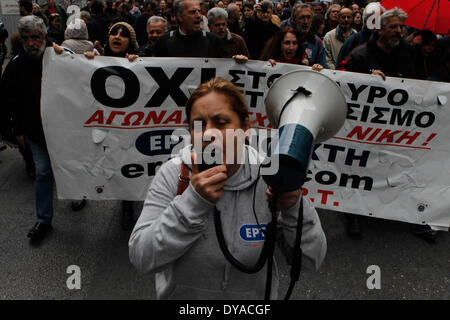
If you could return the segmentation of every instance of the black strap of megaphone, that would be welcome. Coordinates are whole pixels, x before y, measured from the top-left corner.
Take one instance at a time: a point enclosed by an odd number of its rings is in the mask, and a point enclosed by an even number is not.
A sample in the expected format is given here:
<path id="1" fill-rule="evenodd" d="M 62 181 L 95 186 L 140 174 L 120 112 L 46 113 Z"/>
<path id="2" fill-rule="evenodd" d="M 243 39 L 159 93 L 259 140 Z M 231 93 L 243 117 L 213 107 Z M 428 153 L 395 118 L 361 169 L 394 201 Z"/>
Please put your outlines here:
<path id="1" fill-rule="evenodd" d="M 309 96 L 313 93 L 301 86 L 300 85 L 297 89 L 293 90 L 290 90 L 294 92 L 294 94 L 287 100 L 283 106 L 279 115 L 277 124 L 279 128 L 281 117 L 287 106 L 298 94 L 304 94 L 305 96 Z"/>
<path id="2" fill-rule="evenodd" d="M 272 280 L 273 257 L 274 253 L 276 239 L 277 223 L 277 205 L 279 194 L 278 190 L 274 189 L 273 192 L 272 198 L 269 203 L 269 208 L 271 212 L 271 216 L 272 220 L 269 229 L 268 225 L 268 231 L 272 239 L 268 242 L 269 250 L 268 248 L 267 269 L 266 287 L 265 294 L 265 300 L 270 300 Z"/>
<path id="3" fill-rule="evenodd" d="M 291 280 L 284 300 L 289 300 L 296 283 L 299 279 L 302 265 L 302 253 L 301 244 L 303 221 L 303 200 L 304 199 L 300 198 L 300 204 L 298 214 L 296 232 L 296 236 L 294 246 L 293 259 L 291 265 L 290 276 Z"/>

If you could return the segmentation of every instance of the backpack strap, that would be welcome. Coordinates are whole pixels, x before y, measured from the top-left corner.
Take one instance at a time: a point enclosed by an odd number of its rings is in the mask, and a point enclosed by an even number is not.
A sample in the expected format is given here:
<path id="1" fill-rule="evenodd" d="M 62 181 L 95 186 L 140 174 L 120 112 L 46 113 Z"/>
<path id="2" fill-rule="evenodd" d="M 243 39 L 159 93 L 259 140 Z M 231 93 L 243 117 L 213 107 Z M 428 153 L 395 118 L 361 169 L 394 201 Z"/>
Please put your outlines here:
<path id="1" fill-rule="evenodd" d="M 181 166 L 180 170 L 178 186 L 177 193 L 177 195 L 181 195 L 186 189 L 189 185 L 190 180 L 189 169 L 184 163 L 185 162 L 181 162 Z"/>
<path id="2" fill-rule="evenodd" d="M 317 47 L 316 51 L 317 50 L 316 54 L 317 56 L 320 52 L 322 47 L 322 40 L 319 38 L 321 37 L 315 36 L 317 41 Z"/>

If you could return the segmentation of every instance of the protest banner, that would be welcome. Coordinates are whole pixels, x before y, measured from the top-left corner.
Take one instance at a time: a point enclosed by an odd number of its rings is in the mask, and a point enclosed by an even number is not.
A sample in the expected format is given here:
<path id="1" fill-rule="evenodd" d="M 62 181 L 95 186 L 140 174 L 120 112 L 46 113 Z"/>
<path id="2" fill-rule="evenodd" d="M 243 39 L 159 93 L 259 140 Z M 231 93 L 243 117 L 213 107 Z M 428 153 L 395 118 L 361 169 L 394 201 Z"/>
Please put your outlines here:
<path id="1" fill-rule="evenodd" d="M 14 0 L 2 0 L 0 3 L 2 16 L 3 15 L 20 15 L 19 4 L 18 6 L 18 1 Z"/>
<path id="2" fill-rule="evenodd" d="M 188 136 L 184 106 L 191 92 L 202 82 L 217 75 L 230 80 L 241 89 L 248 103 L 252 128 L 266 130 L 272 128 L 265 113 L 264 99 L 270 84 L 286 72 L 310 67 L 278 63 L 274 68 L 266 62 L 252 60 L 245 64 L 237 64 L 231 59 L 175 58 L 138 58 L 134 63 L 122 58 L 100 57 L 90 60 L 81 55 L 62 54 L 57 56 L 52 49 L 45 52 L 42 88 L 42 119 L 57 186 L 58 197 L 62 199 L 125 200 L 143 200 L 157 168 L 175 152 Z M 430 225 L 438 229 L 448 229 L 450 220 L 450 145 L 449 110 L 450 84 L 388 77 L 385 82 L 378 76 L 328 70 L 321 70 L 324 74 L 336 81 L 347 99 L 348 113 L 344 126 L 334 138 L 315 146 L 303 193 L 316 207 L 406 222 Z"/>

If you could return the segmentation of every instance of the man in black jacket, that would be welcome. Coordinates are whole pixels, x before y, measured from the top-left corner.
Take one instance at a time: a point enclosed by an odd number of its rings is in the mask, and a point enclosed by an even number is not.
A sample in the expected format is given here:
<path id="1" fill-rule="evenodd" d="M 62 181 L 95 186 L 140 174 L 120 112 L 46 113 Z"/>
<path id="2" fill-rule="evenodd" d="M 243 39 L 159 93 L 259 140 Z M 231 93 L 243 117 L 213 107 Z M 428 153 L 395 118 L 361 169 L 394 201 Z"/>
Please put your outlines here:
<path id="1" fill-rule="evenodd" d="M 161 36 L 167 32 L 168 28 L 168 24 L 166 19 L 162 17 L 158 16 L 153 16 L 148 19 L 147 26 L 147 45 L 141 46 L 138 50 L 138 55 L 141 57 L 154 57 L 154 48 L 157 41 Z"/>
<path id="2" fill-rule="evenodd" d="M 265 46 L 266 43 L 280 28 L 271 21 L 273 10 L 273 4 L 270 0 L 265 0 L 255 5 L 254 15 L 253 19 L 248 20 L 245 31 L 245 39 L 247 39 L 247 45 L 252 59 L 258 59 Z"/>
<path id="3" fill-rule="evenodd" d="M 399 9 L 392 9 L 385 12 L 381 17 L 381 29 L 374 33 L 370 38 L 368 42 L 355 48 L 347 59 L 342 61 L 338 70 L 340 70 L 371 74 L 378 74 L 384 79 L 388 76 L 395 77 L 410 78 L 414 78 L 414 65 L 411 54 L 411 49 L 406 41 L 402 39 L 402 31 L 403 23 L 407 16 L 403 10 Z"/>
<path id="4" fill-rule="evenodd" d="M 24 47 L 20 52 L 7 66 L 2 79 L 3 87 L 7 107 L 12 111 L 12 128 L 17 141 L 24 148 L 26 141 L 30 144 L 31 150 L 36 168 L 35 193 L 35 198 L 37 221 L 33 228 L 29 231 L 28 236 L 33 241 L 38 241 L 45 237 L 52 228 L 51 224 L 53 213 L 53 179 L 50 161 L 46 146 L 44 133 L 42 125 L 40 100 L 41 94 L 42 60 L 47 42 L 47 33 L 45 24 L 41 18 L 32 15 L 21 18 L 18 22 L 18 31 Z"/>
<path id="5" fill-rule="evenodd" d="M 175 0 L 173 9 L 179 23 L 179 28 L 164 35 L 159 38 L 155 45 L 155 57 L 198 57 L 221 58 L 228 57 L 223 47 L 221 40 L 213 33 L 203 31 L 199 28 L 202 17 L 198 0 Z"/>

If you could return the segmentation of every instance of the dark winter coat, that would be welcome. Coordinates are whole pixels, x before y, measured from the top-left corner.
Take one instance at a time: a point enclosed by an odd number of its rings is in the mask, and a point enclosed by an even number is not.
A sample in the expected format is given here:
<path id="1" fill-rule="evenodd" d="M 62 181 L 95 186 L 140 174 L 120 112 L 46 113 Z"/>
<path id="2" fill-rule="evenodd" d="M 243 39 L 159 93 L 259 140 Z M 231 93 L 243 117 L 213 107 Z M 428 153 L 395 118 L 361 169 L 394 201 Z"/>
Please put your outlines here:
<path id="1" fill-rule="evenodd" d="M 414 69 L 414 65 L 410 51 L 412 50 L 405 40 L 401 40 L 400 44 L 389 53 L 385 53 L 377 44 L 378 35 L 375 32 L 370 38 L 368 42 L 355 48 L 347 59 L 342 61 L 339 67 L 339 70 L 371 74 L 373 70 L 381 70 L 386 76 L 406 78 L 414 78 L 415 74 Z"/>
<path id="2" fill-rule="evenodd" d="M 19 54 L 8 63 L 2 76 L 1 83 L 2 95 L 4 99 L 1 107 L 4 115 L 11 116 L 11 122 L 8 118 L 8 122 L 12 129 L 12 135 L 17 136 L 24 135 L 34 142 L 39 144 L 45 146 L 45 140 L 41 116 L 41 97 L 42 57 L 37 59 L 31 59 L 22 49 Z"/>
<path id="3" fill-rule="evenodd" d="M 221 39 L 214 34 L 209 32 L 201 31 L 196 32 L 194 35 L 184 35 L 180 33 L 179 28 L 178 30 L 172 31 L 161 36 L 155 44 L 154 52 L 156 57 L 198 57 L 221 58 L 229 57 L 225 51 L 222 44 Z"/>
<path id="4" fill-rule="evenodd" d="M 252 59 L 258 59 L 262 52 L 264 48 L 266 43 L 280 28 L 274 24 L 270 21 L 266 24 L 260 19 L 257 18 L 253 20 L 248 20 L 245 31 L 246 32 L 245 37 L 247 41 L 247 45 L 250 55 Z"/>
<path id="5" fill-rule="evenodd" d="M 338 69 L 339 65 L 342 60 L 346 59 L 353 49 L 360 45 L 365 43 L 369 40 L 372 33 L 372 31 L 364 27 L 362 30 L 346 39 L 340 51 L 336 61 L 336 69 Z"/>

